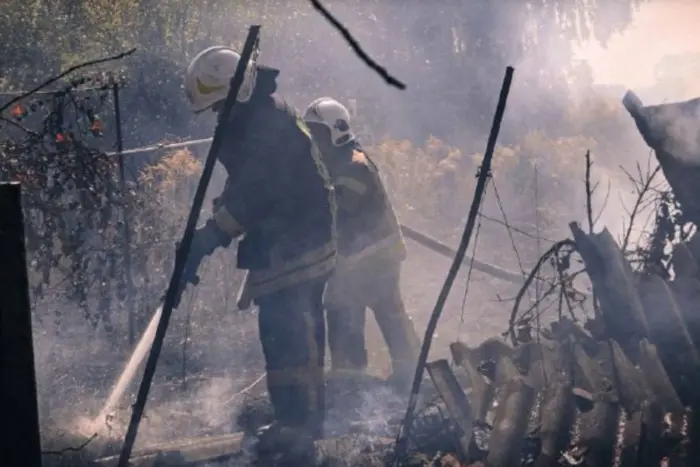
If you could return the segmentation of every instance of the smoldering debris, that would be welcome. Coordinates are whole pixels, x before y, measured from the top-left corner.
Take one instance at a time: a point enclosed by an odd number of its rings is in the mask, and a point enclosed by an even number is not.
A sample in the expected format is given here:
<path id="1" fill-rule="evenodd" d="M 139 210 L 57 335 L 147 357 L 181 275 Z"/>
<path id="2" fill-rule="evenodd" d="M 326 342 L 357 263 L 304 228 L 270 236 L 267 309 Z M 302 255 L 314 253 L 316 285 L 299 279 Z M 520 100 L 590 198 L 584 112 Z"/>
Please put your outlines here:
<path id="1" fill-rule="evenodd" d="M 456 341 L 449 348 L 454 365 L 440 359 L 427 365 L 433 385 L 425 388 L 412 423 L 409 454 L 394 460 L 394 436 L 401 426 L 406 397 L 392 392 L 382 380 L 358 376 L 328 379 L 329 424 L 327 438 L 317 443 L 317 465 L 512 466 L 516 465 L 559 466 L 586 465 L 590 466 L 665 465 L 693 466 L 700 457 L 700 405 L 693 389 L 700 383 L 698 308 L 695 301 L 686 299 L 700 288 L 700 264 L 693 255 L 693 239 L 683 247 L 685 266 L 664 278 L 634 267 L 606 228 L 601 233 L 586 233 L 575 223 L 570 224 L 574 240 L 566 243 L 581 256 L 596 299 L 594 315 L 584 319 L 559 313 L 558 319 L 547 327 L 529 328 L 528 332 L 505 332 L 511 343 L 492 337 L 475 348 Z M 132 461 L 134 466 L 146 465 L 157 459 L 165 465 L 255 465 L 244 445 L 258 427 L 272 420 L 271 408 L 264 399 L 246 402 L 237 423 L 245 433 L 187 440 L 138 452 Z M 110 466 L 115 457 L 96 460 L 95 465 Z M 527 326 L 522 317 L 514 322 Z"/>
<path id="2" fill-rule="evenodd" d="M 595 339 L 584 329 L 585 325 L 563 318 L 565 325 L 551 326 L 537 343 L 493 346 L 489 341 L 474 349 L 457 342 L 450 347 L 456 365 L 451 369 L 445 360 L 439 365 L 441 376 L 461 382 L 456 386 L 442 385 L 434 374 L 435 389 L 425 394 L 422 408 L 414 419 L 411 455 L 399 465 L 488 465 L 508 467 L 515 465 L 633 465 L 639 456 L 656 461 L 646 465 L 659 465 L 663 458 L 672 458 L 677 465 L 693 465 L 692 441 L 699 435 L 692 396 L 679 399 L 677 385 L 672 384 L 669 374 L 677 373 L 684 362 L 657 350 L 657 345 L 643 338 L 633 345 L 612 339 Z M 371 414 L 377 415 L 377 408 L 388 405 L 379 381 L 351 381 L 347 379 L 329 382 L 329 389 L 341 385 L 356 394 L 364 387 L 366 393 L 356 398 L 357 408 L 344 403 L 348 412 L 364 408 L 368 415 L 363 426 L 347 423 L 343 434 L 336 424 L 336 434 L 317 444 L 319 465 L 387 465 L 392 456 L 393 436 L 401 418 L 392 416 L 386 407 L 379 428 Z M 242 434 L 195 439 L 136 453 L 132 464 L 139 466 L 153 461 L 153 449 L 162 452 L 164 465 L 215 465 L 198 463 L 224 457 L 230 466 L 241 454 Z M 109 466 L 113 458 L 97 460 L 97 465 Z M 265 403 L 258 399 L 258 410 L 263 413 Z M 337 398 L 346 401 L 347 392 Z M 394 415 L 402 414 L 399 406 Z M 471 426 L 468 434 L 462 429 Z M 623 345 L 634 352 L 622 350 Z"/>
<path id="3" fill-rule="evenodd" d="M 454 365 L 442 359 L 428 364 L 432 385 L 425 383 L 418 411 L 411 420 L 410 452 L 397 465 L 430 466 L 600 466 L 663 465 L 664 461 L 681 466 L 697 465 L 700 454 L 700 407 L 694 389 L 700 382 L 700 332 L 697 300 L 690 300 L 700 289 L 700 263 L 694 254 L 696 239 L 677 245 L 675 251 L 683 251 L 683 265 L 667 278 L 631 267 L 628 255 L 607 230 L 587 234 L 574 222 L 570 225 L 574 239 L 566 244 L 582 258 L 596 300 L 594 315 L 584 319 L 560 313 L 554 324 L 533 328 L 521 318 L 514 321 L 522 332 L 505 332 L 511 343 L 494 337 L 473 348 L 456 341 L 449 349 Z M 401 425 L 407 397 L 393 391 L 384 381 L 366 376 L 329 377 L 327 387 L 329 396 L 327 438 L 317 443 L 317 465 L 394 465 L 394 437 Z M 263 393 L 246 397 L 236 420 L 237 433 L 182 440 L 141 449 L 134 453 L 131 465 L 254 465 L 249 443 L 257 429 L 273 420 L 272 410 Z M 116 455 L 93 460 L 91 466 L 114 466 Z M 219 397 L 210 390 L 203 398 Z"/>

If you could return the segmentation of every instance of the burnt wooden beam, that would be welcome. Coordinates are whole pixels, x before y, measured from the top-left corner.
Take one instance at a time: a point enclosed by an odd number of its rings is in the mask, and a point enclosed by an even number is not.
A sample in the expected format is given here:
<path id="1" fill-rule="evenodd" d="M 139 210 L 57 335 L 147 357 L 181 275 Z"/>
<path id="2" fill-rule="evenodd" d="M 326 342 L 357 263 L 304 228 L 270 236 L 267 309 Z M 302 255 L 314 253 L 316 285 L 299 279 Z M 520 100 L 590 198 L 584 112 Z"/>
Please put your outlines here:
<path id="1" fill-rule="evenodd" d="M 560 377 L 550 383 L 546 393 L 547 398 L 541 408 L 541 429 L 539 435 L 541 442 L 541 454 L 535 463 L 535 467 L 553 467 L 557 465 L 560 453 L 564 451 L 571 438 L 571 429 L 575 416 L 575 404 L 570 377 Z"/>
<path id="2" fill-rule="evenodd" d="M 579 437 L 576 444 L 585 452 L 584 456 L 586 464 L 591 467 L 606 467 L 611 465 L 615 452 L 616 436 L 620 412 L 620 408 L 618 398 L 613 386 L 600 369 L 599 365 L 594 359 L 587 355 L 579 345 L 574 345 L 573 352 L 575 364 L 592 390 L 593 402 L 591 409 L 581 414 L 579 418 Z"/>
<path id="3" fill-rule="evenodd" d="M 683 212 L 687 219 L 697 224 L 700 223 L 700 206 L 697 187 L 700 182 L 700 164 L 698 164 L 698 141 L 700 137 L 697 130 L 699 121 L 697 115 L 700 108 L 700 99 L 646 106 L 632 91 L 628 91 L 622 99 L 623 105 L 633 119 L 643 140 L 654 152 L 663 172 L 677 199 L 683 206 Z"/>
<path id="4" fill-rule="evenodd" d="M 176 466 L 204 464 L 218 460 L 233 458 L 242 454 L 243 433 L 234 433 L 234 434 L 187 439 L 155 446 L 134 452 L 129 463 L 132 467 Z M 120 456 L 115 455 L 99 459 L 93 462 L 94 467 L 116 467 Z"/>
<path id="5" fill-rule="evenodd" d="M 650 331 L 650 340 L 655 346 L 662 364 L 681 401 L 685 404 L 690 404 L 694 394 L 700 384 L 700 356 L 694 344 L 675 296 L 668 284 L 657 275 L 645 275 L 640 277 L 637 286 Z"/>
<path id="6" fill-rule="evenodd" d="M 649 327 L 640 297 L 636 288 L 633 271 L 609 230 L 605 229 L 599 233 L 591 234 L 585 233 L 575 221 L 569 224 L 576 243 L 577 249 L 585 264 L 588 275 L 600 304 L 600 308 L 607 333 L 617 341 L 628 356 L 634 361 L 637 343 L 643 338 L 649 336 Z"/>
<path id="7" fill-rule="evenodd" d="M 511 467 L 521 464 L 521 459 L 530 413 L 535 400 L 535 390 L 527 384 L 525 378 L 518 376 L 504 384 L 501 389 L 502 393 L 501 402 L 496 409 L 495 418 L 489 444 L 489 450 L 486 461 L 486 467 Z"/>
<path id="8" fill-rule="evenodd" d="M 447 360 L 443 359 L 427 364 L 427 369 L 432 380 L 437 390 L 444 402 L 453 420 L 457 425 L 461 432 L 458 436 L 459 445 L 462 450 L 463 459 L 467 459 L 469 455 L 469 451 L 471 440 L 473 433 L 473 416 L 471 408 L 466 395 L 460 386 L 454 374 L 450 369 Z"/>
<path id="9" fill-rule="evenodd" d="M 638 364 L 655 399 L 665 412 L 678 413 L 683 412 L 684 407 L 658 354 L 657 346 L 644 339 L 639 344 L 639 360 Z"/>
<path id="10" fill-rule="evenodd" d="M 2 355 L 2 399 L 3 408 L 0 420 L 4 433 L 0 438 L 0 466 L 42 467 L 36 381 L 35 374 L 30 301 L 24 239 L 24 223 L 21 205 L 21 189 L 19 183 L 0 183 L 0 282 L 2 289 L 0 296 L 0 347 Z"/>

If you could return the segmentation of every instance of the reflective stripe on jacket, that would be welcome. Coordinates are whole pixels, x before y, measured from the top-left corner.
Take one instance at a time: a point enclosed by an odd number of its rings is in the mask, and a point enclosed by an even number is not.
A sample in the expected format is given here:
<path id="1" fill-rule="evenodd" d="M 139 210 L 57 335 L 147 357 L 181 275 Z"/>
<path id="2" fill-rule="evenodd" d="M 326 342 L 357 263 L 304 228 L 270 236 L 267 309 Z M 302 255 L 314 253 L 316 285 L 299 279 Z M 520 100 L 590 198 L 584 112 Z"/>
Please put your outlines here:
<path id="1" fill-rule="evenodd" d="M 336 193 L 338 208 L 338 265 L 348 267 L 370 259 L 400 262 L 406 258 L 406 249 L 397 218 L 382 181 L 378 168 L 358 144 L 333 149 L 334 153 L 326 155 L 327 164 L 330 170 Z"/>

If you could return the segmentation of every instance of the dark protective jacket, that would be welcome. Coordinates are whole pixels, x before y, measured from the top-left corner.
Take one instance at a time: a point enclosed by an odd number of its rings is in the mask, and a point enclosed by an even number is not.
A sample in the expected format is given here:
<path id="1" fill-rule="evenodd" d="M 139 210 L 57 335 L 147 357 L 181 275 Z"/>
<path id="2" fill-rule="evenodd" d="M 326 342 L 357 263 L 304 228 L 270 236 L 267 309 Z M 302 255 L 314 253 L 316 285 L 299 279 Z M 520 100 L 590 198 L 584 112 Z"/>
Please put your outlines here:
<path id="1" fill-rule="evenodd" d="M 324 156 L 335 189 L 338 206 L 337 233 L 338 239 L 339 266 L 352 266 L 369 261 L 387 261 L 400 262 L 406 258 L 406 249 L 396 216 L 382 181 L 378 168 L 357 142 L 340 147 L 329 149 Z"/>
<path id="2" fill-rule="evenodd" d="M 274 94 L 277 70 L 260 70 L 254 95 L 248 103 L 235 105 L 228 125 L 230 129 L 224 139 L 218 158 L 229 175 L 223 192 L 214 204 L 214 220 L 220 228 L 235 237 L 245 234 L 238 247 L 238 268 L 249 270 L 244 290 L 243 302 L 331 273 L 334 267 L 336 250 L 335 229 L 335 200 L 333 188 L 320 154 L 303 121 L 285 101 Z"/>

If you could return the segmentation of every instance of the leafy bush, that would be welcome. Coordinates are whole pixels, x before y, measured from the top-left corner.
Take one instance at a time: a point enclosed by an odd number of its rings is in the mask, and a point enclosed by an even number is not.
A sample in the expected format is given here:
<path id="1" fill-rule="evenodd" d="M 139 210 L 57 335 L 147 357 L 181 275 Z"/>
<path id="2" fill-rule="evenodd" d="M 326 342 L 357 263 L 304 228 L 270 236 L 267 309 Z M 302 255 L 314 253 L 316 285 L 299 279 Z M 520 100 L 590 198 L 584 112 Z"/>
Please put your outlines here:
<path id="1" fill-rule="evenodd" d="M 541 133 L 529 133 L 521 144 L 497 148 L 494 155 L 492 171 L 503 202 L 508 204 L 508 211 L 514 214 L 511 220 L 517 223 L 532 223 L 535 201 L 534 171 L 538 168 L 539 213 L 544 217 L 544 228 L 550 228 L 571 218 L 572 214 L 580 208 L 582 184 L 572 183 L 580 181 L 583 168 L 583 157 L 587 149 L 595 150 L 596 144 L 591 138 L 578 137 L 551 139 Z M 408 141 L 397 141 L 387 138 L 371 149 L 384 173 L 384 178 L 400 212 L 407 215 L 415 211 L 422 217 L 437 221 L 445 227 L 461 226 L 474 191 L 477 171 L 484 154 L 467 154 L 435 138 L 428 139 L 421 148 Z"/>

